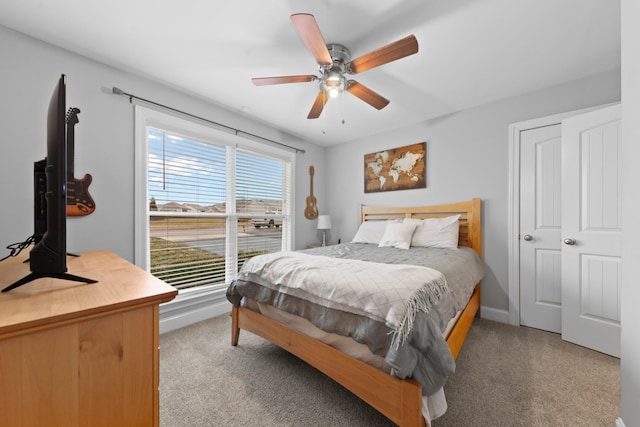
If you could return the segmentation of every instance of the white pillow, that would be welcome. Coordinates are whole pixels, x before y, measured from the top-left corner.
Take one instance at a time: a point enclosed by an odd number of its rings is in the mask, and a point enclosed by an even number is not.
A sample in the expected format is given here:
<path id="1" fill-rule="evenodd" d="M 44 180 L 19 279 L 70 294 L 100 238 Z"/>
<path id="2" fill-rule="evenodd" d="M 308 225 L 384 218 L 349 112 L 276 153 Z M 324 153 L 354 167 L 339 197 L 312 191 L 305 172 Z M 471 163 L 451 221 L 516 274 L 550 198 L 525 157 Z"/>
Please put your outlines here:
<path id="1" fill-rule="evenodd" d="M 412 237 L 411 246 L 422 247 L 457 248 L 459 235 L 459 221 L 460 214 L 442 218 L 430 218 L 423 220 L 409 218 L 405 218 L 402 223 L 418 225 Z"/>
<path id="2" fill-rule="evenodd" d="M 411 244 L 413 234 L 416 228 L 416 224 L 400 223 L 389 223 L 386 227 L 384 234 L 379 244 L 379 247 L 392 247 L 400 249 L 409 249 Z"/>
<path id="3" fill-rule="evenodd" d="M 384 220 L 379 221 L 366 221 L 361 224 L 356 234 L 352 240 L 353 243 L 362 243 L 379 244 L 383 236 L 388 223 L 401 223 L 401 220 Z"/>

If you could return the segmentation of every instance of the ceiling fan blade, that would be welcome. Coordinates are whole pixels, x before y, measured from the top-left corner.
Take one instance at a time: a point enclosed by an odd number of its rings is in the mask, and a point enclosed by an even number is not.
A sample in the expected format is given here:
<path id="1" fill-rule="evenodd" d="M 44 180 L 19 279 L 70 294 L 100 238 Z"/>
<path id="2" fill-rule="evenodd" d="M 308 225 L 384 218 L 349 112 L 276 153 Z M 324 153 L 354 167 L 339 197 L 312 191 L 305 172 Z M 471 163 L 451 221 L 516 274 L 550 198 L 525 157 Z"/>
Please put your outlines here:
<path id="1" fill-rule="evenodd" d="M 400 59 L 418 52 L 418 43 L 414 34 L 409 36 L 354 59 L 347 66 L 347 72 L 351 74 L 356 74 L 381 65 Z"/>
<path id="2" fill-rule="evenodd" d="M 329 97 L 324 93 L 320 91 L 316 98 L 307 118 L 310 119 L 315 119 L 319 117 L 323 110 L 324 106 L 328 100 Z"/>
<path id="3" fill-rule="evenodd" d="M 268 85 L 284 84 L 289 83 L 294 83 L 311 82 L 317 80 L 317 76 L 313 75 L 295 75 L 293 76 L 277 76 L 273 77 L 253 78 L 252 79 L 253 84 L 257 86 Z"/>
<path id="4" fill-rule="evenodd" d="M 390 101 L 380 95 L 367 87 L 353 80 L 348 80 L 347 91 L 375 108 L 379 110 L 385 107 Z"/>
<path id="5" fill-rule="evenodd" d="M 290 15 L 291 19 L 301 36 L 304 42 L 320 66 L 330 66 L 333 62 L 326 44 L 315 19 L 313 15 L 304 13 Z"/>

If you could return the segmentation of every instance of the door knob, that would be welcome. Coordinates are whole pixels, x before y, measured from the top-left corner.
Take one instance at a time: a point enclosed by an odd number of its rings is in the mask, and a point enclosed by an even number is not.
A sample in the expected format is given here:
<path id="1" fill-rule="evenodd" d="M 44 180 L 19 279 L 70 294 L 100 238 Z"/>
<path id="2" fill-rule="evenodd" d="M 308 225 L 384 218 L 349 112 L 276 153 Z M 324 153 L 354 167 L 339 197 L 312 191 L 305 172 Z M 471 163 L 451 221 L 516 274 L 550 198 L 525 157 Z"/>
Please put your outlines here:
<path id="1" fill-rule="evenodd" d="M 530 241 L 534 238 L 531 235 L 527 234 L 523 236 L 523 239 L 526 241 Z"/>
<path id="2" fill-rule="evenodd" d="M 576 244 L 576 240 L 572 238 L 565 238 L 563 241 L 564 244 L 569 245 L 574 245 Z"/>

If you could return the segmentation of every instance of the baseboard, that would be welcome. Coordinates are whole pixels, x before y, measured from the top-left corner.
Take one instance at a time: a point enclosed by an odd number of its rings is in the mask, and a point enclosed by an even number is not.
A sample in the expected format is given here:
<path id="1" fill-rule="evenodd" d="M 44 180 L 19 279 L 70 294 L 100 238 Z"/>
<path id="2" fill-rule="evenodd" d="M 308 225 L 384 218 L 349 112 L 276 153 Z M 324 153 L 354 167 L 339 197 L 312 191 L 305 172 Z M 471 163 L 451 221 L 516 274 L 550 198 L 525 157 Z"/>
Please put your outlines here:
<path id="1" fill-rule="evenodd" d="M 184 327 L 201 321 L 227 313 L 231 311 L 231 305 L 226 298 L 224 289 L 202 293 L 188 294 L 179 294 L 175 300 L 160 306 L 160 334 Z"/>
<path id="2" fill-rule="evenodd" d="M 625 427 L 625 425 L 622 419 L 620 418 L 618 418 L 615 423 L 615 427 Z"/>
<path id="3" fill-rule="evenodd" d="M 509 314 L 507 310 L 496 309 L 491 307 L 481 306 L 480 313 L 481 318 L 495 321 L 503 323 L 509 323 Z"/>

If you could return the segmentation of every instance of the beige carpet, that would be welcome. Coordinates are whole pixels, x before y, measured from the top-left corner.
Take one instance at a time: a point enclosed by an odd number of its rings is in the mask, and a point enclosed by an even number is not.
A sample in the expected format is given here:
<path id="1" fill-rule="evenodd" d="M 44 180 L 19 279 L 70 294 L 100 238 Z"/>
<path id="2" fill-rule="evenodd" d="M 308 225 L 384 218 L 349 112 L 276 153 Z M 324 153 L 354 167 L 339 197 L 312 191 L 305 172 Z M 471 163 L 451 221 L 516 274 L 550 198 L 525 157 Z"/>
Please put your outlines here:
<path id="1" fill-rule="evenodd" d="M 334 382 L 285 351 L 245 331 L 241 331 L 239 347 L 230 347 L 230 318 L 225 315 L 161 335 L 160 368 L 160 427 L 242 426 L 391 426 L 391 422 Z M 457 370 L 445 387 L 449 408 L 445 416 L 433 422 L 433 427 L 461 426 L 612 426 L 619 415 L 619 360 L 563 341 L 558 335 L 524 327 L 516 327 L 476 318 L 457 362 Z"/>

